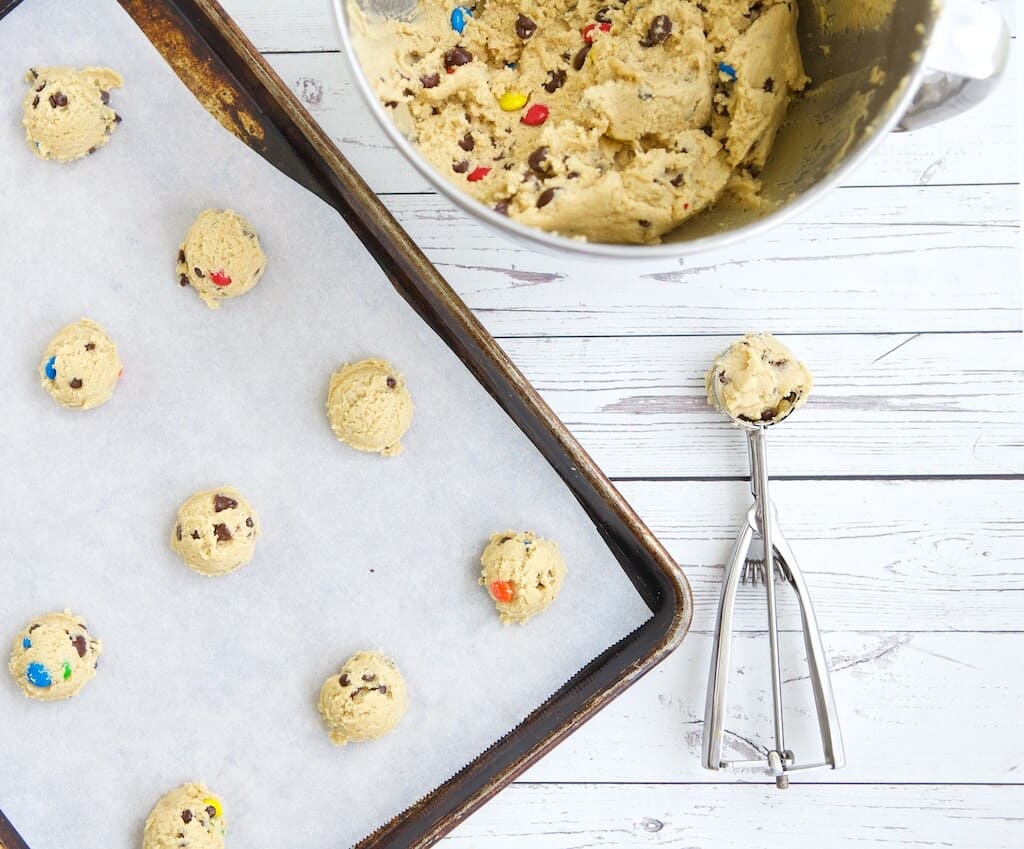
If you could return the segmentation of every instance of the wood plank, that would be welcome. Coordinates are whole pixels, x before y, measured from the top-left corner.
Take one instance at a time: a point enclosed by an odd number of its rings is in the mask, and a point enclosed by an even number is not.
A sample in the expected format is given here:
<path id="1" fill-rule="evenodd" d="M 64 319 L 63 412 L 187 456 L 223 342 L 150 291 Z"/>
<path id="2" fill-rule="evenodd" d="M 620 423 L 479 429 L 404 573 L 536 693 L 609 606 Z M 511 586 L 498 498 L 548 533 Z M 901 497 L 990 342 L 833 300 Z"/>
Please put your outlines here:
<path id="1" fill-rule="evenodd" d="M 818 783 L 853 782 L 1020 782 L 1024 766 L 1024 738 L 1019 733 L 1020 707 L 1024 700 L 1024 635 L 1017 633 L 868 633 L 826 633 L 824 637 L 848 761 L 844 770 L 811 772 L 795 781 Z M 524 775 L 527 781 L 700 782 L 764 779 L 751 771 L 709 772 L 700 766 L 701 737 L 711 640 L 707 634 L 690 633 L 677 651 Z M 741 634 L 733 639 L 734 670 L 730 683 L 726 758 L 762 757 L 772 729 L 767 636 L 763 634 Z M 786 743 L 800 761 L 812 762 L 821 755 L 813 703 L 806 677 L 801 640 L 797 634 L 784 634 L 781 643 L 786 713 Z"/>
<path id="2" fill-rule="evenodd" d="M 1019 86 L 1013 84 L 1020 62 L 1016 52 L 1011 55 L 1010 78 L 983 104 L 963 116 L 918 132 L 891 134 L 869 160 L 847 179 L 847 184 L 857 186 L 1000 183 L 1020 181 L 1020 166 L 1018 154 L 1020 115 L 1015 98 Z M 429 183 L 395 150 L 368 111 L 353 85 L 346 61 L 335 52 L 268 55 L 271 64 L 376 191 L 392 193 L 431 191 Z"/>
<path id="3" fill-rule="evenodd" d="M 1024 522 L 1019 504 L 1024 503 L 1024 479 L 1013 481 L 777 481 L 772 486 L 782 525 L 808 582 L 821 628 L 828 631 L 888 632 L 989 630 L 1024 632 Z M 724 564 L 751 499 L 746 482 L 624 482 L 618 487 L 680 565 L 693 588 L 695 611 L 692 630 L 707 633 L 714 629 Z M 738 593 L 734 628 L 747 633 L 766 629 L 764 590 L 750 587 Z M 789 588 L 779 588 L 780 625 L 789 630 L 800 629 L 799 612 Z"/>
<path id="4" fill-rule="evenodd" d="M 338 42 L 329 2 L 325 0 L 291 0 L 287 3 L 273 2 L 266 0 L 224 0 L 223 4 L 258 48 L 263 51 L 300 51 L 337 49 Z M 1016 11 L 1014 0 L 996 0 L 990 4 L 1000 9 L 1010 22 L 1012 32 L 1015 28 Z"/>
<path id="5" fill-rule="evenodd" d="M 1019 425 L 1024 415 L 1024 338 L 1019 334 L 960 334 L 783 337 L 815 375 L 815 387 L 808 404 L 783 426 L 772 430 L 770 469 L 782 476 L 843 476 L 988 475 L 1024 473 L 1024 446 Z M 747 459 L 742 437 L 725 418 L 706 405 L 703 375 L 715 356 L 730 343 L 732 336 L 508 339 L 502 342 L 508 353 L 600 465 L 612 477 L 714 477 L 747 475 Z M 733 330 L 736 335 L 751 327 L 736 323 Z M 785 322 L 777 316 L 768 327 Z"/>
<path id="6" fill-rule="evenodd" d="M 674 261 L 623 263 L 588 261 L 534 251 L 495 235 L 436 196 L 392 196 L 384 201 L 492 333 L 499 336 L 733 333 L 738 328 L 770 326 L 778 332 L 833 332 L 862 333 L 957 330 L 1018 330 L 1021 326 L 1019 192 L 1016 186 L 842 189 L 796 220 L 733 248 Z"/>
<path id="7" fill-rule="evenodd" d="M 1022 841 L 1024 788 L 923 785 L 910 786 L 888 785 L 843 787 L 793 786 L 781 796 L 773 787 L 743 786 L 580 785 L 519 784 L 511 786 L 438 845 L 451 849 L 466 846 L 494 849 L 562 849 L 597 845 L 609 849 L 634 849 L 651 846 L 679 849 L 735 849 L 739 847 L 783 847 L 793 849 L 890 849 L 894 846 L 955 847 L 962 849 L 1018 849 Z"/>

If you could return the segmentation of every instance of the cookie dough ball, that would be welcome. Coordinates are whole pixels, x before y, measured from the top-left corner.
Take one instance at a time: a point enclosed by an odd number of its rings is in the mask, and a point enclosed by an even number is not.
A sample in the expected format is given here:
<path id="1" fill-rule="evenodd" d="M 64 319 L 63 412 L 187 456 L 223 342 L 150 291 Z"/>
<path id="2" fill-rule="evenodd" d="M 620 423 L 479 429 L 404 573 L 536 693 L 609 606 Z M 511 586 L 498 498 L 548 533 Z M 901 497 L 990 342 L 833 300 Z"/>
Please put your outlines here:
<path id="1" fill-rule="evenodd" d="M 143 849 L 224 849 L 226 825 L 220 800 L 203 783 L 187 783 L 170 791 L 160 798 L 146 820 L 143 837 Z"/>
<path id="2" fill-rule="evenodd" d="M 318 708 L 326 724 L 332 741 L 339 745 L 376 739 L 392 731 L 407 711 L 408 701 L 405 683 L 395 664 L 377 651 L 363 651 L 357 653 L 346 661 L 339 672 L 326 680 L 321 689 Z"/>
<path id="3" fill-rule="evenodd" d="M 260 529 L 254 509 L 239 491 L 231 487 L 222 487 L 196 493 L 181 506 L 171 538 L 171 546 L 182 558 L 188 567 L 204 575 L 213 576 L 227 574 L 248 563 L 253 557 Z"/>
<path id="4" fill-rule="evenodd" d="M 179 282 L 182 287 L 191 285 L 210 308 L 218 308 L 220 301 L 240 296 L 254 287 L 262 276 L 266 263 L 266 257 L 262 250 L 258 236 L 251 224 L 242 215 L 230 210 L 206 209 L 194 222 L 178 252 L 177 269 Z"/>
<path id="5" fill-rule="evenodd" d="M 66 609 L 62 612 L 49 613 L 34 618 L 14 639 L 9 664 L 9 672 L 27 697 L 43 701 L 63 700 L 75 695 L 93 678 L 102 649 L 101 641 L 91 636 L 84 620 Z"/>
<path id="6" fill-rule="evenodd" d="M 787 347 L 769 333 L 748 334 L 735 342 L 715 360 L 705 379 L 708 403 L 731 417 L 750 422 L 773 421 L 783 418 L 805 403 L 812 387 L 812 377 L 806 366 L 794 357 Z"/>
<path id="7" fill-rule="evenodd" d="M 481 558 L 482 570 L 479 583 L 487 588 L 503 624 L 524 623 L 548 607 L 558 597 L 566 572 L 566 565 L 555 542 L 537 537 L 533 532 L 508 531 L 493 534 Z"/>
<path id="8" fill-rule="evenodd" d="M 122 366 L 115 344 L 100 325 L 87 318 L 63 327 L 48 344 L 39 366 L 42 387 L 61 405 L 68 408 L 86 410 L 100 406 L 110 399 L 121 374 Z"/>
<path id="9" fill-rule="evenodd" d="M 37 67 L 29 70 L 25 78 L 30 87 L 23 101 L 23 123 L 28 144 L 37 157 L 66 163 L 95 152 L 106 144 L 121 118 L 109 105 L 109 90 L 123 86 L 122 77 L 110 68 L 87 67 L 79 71 L 70 67 Z"/>
<path id="10" fill-rule="evenodd" d="M 411 397 L 401 375 L 386 361 L 372 358 L 346 365 L 332 376 L 328 392 L 327 409 L 331 427 L 339 440 L 359 450 L 387 456 L 398 455 L 403 449 L 400 440 L 411 424 L 413 409 Z"/>

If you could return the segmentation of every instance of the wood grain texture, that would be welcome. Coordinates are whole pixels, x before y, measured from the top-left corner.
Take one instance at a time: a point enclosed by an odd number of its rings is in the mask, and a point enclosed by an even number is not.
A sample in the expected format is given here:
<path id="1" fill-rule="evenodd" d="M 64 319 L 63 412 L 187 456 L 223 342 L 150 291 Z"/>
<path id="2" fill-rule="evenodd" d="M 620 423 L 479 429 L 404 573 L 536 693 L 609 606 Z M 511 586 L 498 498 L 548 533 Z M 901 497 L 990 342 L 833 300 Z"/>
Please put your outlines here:
<path id="1" fill-rule="evenodd" d="M 1020 423 L 1024 417 L 1024 340 L 1019 333 L 963 334 L 852 335 L 782 337 L 811 369 L 816 384 L 808 403 L 783 426 L 771 430 L 769 464 L 774 476 L 1024 474 L 1024 448 Z M 502 345 L 609 476 L 676 477 L 747 475 L 747 458 L 742 437 L 725 418 L 705 404 L 704 373 L 715 356 L 748 327 L 737 323 L 729 336 L 614 338 L 506 339 Z M 779 326 L 767 319 L 752 328 Z"/>
<path id="2" fill-rule="evenodd" d="M 520 784 L 508 790 L 438 845 L 447 849 L 496 845 L 510 849 L 562 849 L 598 846 L 616 849 L 663 847 L 670 849 L 727 849 L 773 847 L 792 849 L 886 849 L 909 846 L 966 849 L 1019 849 L 1023 830 L 1024 787 L 951 787 L 938 785 L 846 787 L 840 796 L 834 788 L 794 785 L 784 793 L 763 786 L 553 785 Z"/>
<path id="3" fill-rule="evenodd" d="M 823 635 L 847 754 L 847 765 L 843 770 L 808 773 L 797 782 L 1019 782 L 1024 768 L 1024 739 L 1017 732 L 1024 695 L 1024 640 L 1019 633 L 872 633 L 844 632 Z M 709 772 L 700 766 L 701 734 L 711 641 L 708 634 L 691 633 L 670 657 L 524 775 L 527 781 L 720 782 L 764 777 L 748 772 Z M 765 634 L 747 633 L 734 638 L 726 738 L 725 758 L 763 757 L 772 730 L 768 642 Z M 786 709 L 786 742 L 801 762 L 820 758 L 820 746 L 800 634 L 782 634 L 783 698 Z"/>
<path id="4" fill-rule="evenodd" d="M 1024 632 L 1024 525 L 1020 506 L 1024 501 L 1023 479 L 1007 481 L 848 481 L 774 481 L 773 496 L 783 528 L 809 584 L 821 628 L 826 631 L 855 630 L 859 632 L 934 631 L 958 632 L 976 630 Z M 692 631 L 708 633 L 713 631 L 725 560 L 751 498 L 746 481 L 624 482 L 618 487 L 679 563 L 692 586 L 695 610 Z M 765 630 L 764 590 L 744 587 L 737 598 L 735 628 L 746 633 Z M 781 626 L 791 631 L 800 628 L 799 611 L 788 588 L 778 591 Z M 571 564 L 570 579 L 576 579 L 585 564 Z"/>
<path id="5" fill-rule="evenodd" d="M 966 115 L 915 133 L 890 134 L 875 154 L 846 181 L 849 186 L 877 186 L 1017 182 L 1021 176 L 1016 154 L 1015 94 L 1018 89 L 1012 83 L 1019 62 L 1014 54 L 1008 73 L 1010 77 L 987 101 Z M 352 84 L 351 75 L 346 61 L 336 53 L 271 54 L 269 62 L 377 192 L 402 193 L 430 191 L 430 185 L 393 147 L 366 108 L 363 100 Z M 978 127 L 985 127 L 984 157 L 978 156 Z"/>
<path id="6" fill-rule="evenodd" d="M 286 3 L 263 0 L 226 0 L 224 5 L 262 52 L 330 50 L 338 49 L 338 41 L 331 12 L 327 0 L 290 0 Z M 991 0 L 990 4 L 1001 10 L 1010 22 L 1012 32 L 1015 28 L 1016 8 L 1015 0 Z"/>

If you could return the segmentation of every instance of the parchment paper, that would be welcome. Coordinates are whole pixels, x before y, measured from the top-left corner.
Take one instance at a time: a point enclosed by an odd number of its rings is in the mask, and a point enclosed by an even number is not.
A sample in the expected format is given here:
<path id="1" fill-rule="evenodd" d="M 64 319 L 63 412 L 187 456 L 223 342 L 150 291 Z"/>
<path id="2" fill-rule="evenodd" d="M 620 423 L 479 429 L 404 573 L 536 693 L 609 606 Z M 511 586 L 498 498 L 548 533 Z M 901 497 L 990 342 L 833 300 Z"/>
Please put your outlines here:
<path id="1" fill-rule="evenodd" d="M 231 848 L 322 849 L 352 844 L 437 785 L 519 722 L 580 667 L 648 618 L 648 611 L 572 496 L 527 440 L 397 294 L 337 214 L 231 137 L 202 109 L 114 0 L 26 0 L 0 24 L 0 650 L 31 616 L 69 606 L 105 644 L 97 678 L 69 702 L 33 703 L 0 671 L 0 806 L 35 849 L 126 849 L 139 846 L 144 818 L 160 794 L 186 780 L 204 780 L 224 799 Z M 125 119 L 106 148 L 72 165 L 39 161 L 28 151 L 20 121 L 24 71 L 33 64 L 110 65 L 127 79 L 110 101 Z M 390 460 L 356 452 L 334 440 L 323 411 L 328 377 L 342 362 L 372 355 L 389 358 L 406 377 L 417 408 L 404 455 Z M 315 706 L 320 685 L 351 652 L 377 647 L 395 659 L 409 683 L 411 709 L 395 733 L 380 741 L 337 748 L 330 743 Z M 270 260 L 256 289 L 214 312 L 176 281 L 177 248 L 195 215 L 209 206 L 236 208 L 255 224 Z M 524 627 L 502 627 L 477 579 L 479 555 L 491 531 L 527 527 L 559 541 L 570 571 L 557 604 Z M 185 569 L 168 547 L 177 508 L 193 491 L 225 484 L 238 486 L 254 504 L 264 528 L 253 563 L 228 577 L 209 579 Z M 109 404 L 85 413 L 60 409 L 39 386 L 35 368 L 52 333 L 82 315 L 101 322 L 119 345 L 126 373 Z"/>

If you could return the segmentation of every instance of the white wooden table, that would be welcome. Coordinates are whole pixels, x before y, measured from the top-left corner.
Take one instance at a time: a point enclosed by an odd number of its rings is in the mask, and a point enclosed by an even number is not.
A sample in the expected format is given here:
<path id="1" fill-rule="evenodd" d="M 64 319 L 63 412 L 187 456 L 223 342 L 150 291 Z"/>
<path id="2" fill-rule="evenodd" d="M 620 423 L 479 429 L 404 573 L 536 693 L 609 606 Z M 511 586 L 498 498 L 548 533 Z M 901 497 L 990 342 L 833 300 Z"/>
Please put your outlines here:
<path id="1" fill-rule="evenodd" d="M 476 225 L 435 194 L 389 146 L 351 87 L 324 0 L 222 0 L 225 6 L 658 535 L 689 576 L 696 606 L 692 632 L 674 655 L 447 838 L 442 845 L 513 849 L 581 847 L 839 847 L 950 846 L 1019 849 L 1024 845 L 1024 357 L 1020 231 L 1021 62 L 1015 41 L 1009 78 L 990 102 L 943 126 L 890 138 L 849 184 L 792 223 L 728 252 L 634 269 L 556 258 L 521 249 Z M 700 738 L 710 642 L 723 561 L 749 499 L 743 439 L 702 401 L 702 372 L 731 338 L 753 328 L 779 333 L 812 368 L 817 385 L 809 405 L 770 440 L 775 500 L 811 587 L 829 656 L 849 762 L 842 772 L 809 774 L 785 792 L 699 767 Z M 727 725 L 735 753 L 761 754 L 771 728 L 763 595 L 750 589 L 740 596 L 735 716 Z M 815 739 L 795 727 L 813 725 L 813 707 L 802 668 L 795 606 L 787 604 L 783 650 L 794 657 L 785 685 L 792 749 Z M 1015 0 L 997 4 L 1015 27 Z"/>

